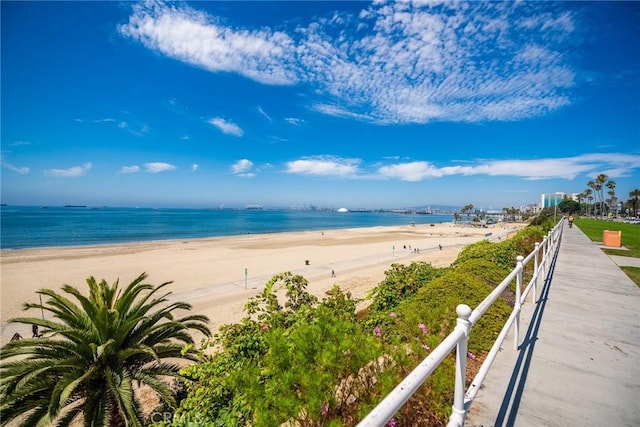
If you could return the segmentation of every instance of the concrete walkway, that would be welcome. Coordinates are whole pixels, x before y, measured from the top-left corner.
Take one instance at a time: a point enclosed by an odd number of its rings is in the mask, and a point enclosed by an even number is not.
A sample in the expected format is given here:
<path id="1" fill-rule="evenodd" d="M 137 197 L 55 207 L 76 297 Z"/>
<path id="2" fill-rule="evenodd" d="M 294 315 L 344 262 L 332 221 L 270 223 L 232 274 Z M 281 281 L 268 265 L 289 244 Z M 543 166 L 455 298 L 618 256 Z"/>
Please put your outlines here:
<path id="1" fill-rule="evenodd" d="M 528 301 L 523 307 L 521 322 L 521 334 L 526 334 L 518 352 L 512 348 L 513 338 L 508 337 L 469 411 L 465 426 L 470 427 L 510 426 L 527 427 L 555 426 L 606 427 L 640 426 L 640 289 L 625 275 L 611 258 L 605 254 L 576 227 L 570 229 L 565 226 L 559 250 L 537 304 Z"/>

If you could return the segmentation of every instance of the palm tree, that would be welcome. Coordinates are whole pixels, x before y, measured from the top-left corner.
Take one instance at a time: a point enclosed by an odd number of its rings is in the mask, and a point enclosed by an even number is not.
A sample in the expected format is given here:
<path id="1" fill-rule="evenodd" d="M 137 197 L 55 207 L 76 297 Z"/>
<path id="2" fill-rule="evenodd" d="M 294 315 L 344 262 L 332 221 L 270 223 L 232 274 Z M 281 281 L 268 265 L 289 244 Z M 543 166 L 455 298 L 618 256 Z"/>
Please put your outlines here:
<path id="1" fill-rule="evenodd" d="M 600 203 L 600 211 L 601 217 L 604 217 L 604 193 L 603 189 L 606 182 L 607 182 L 608 176 L 605 174 L 599 174 L 596 178 L 596 189 L 598 192 Z"/>
<path id="2" fill-rule="evenodd" d="M 592 193 L 592 189 L 590 188 L 588 188 L 584 190 L 584 196 L 587 201 L 587 216 L 591 215 L 590 214 L 590 209 L 592 199 L 593 201 Z"/>
<path id="3" fill-rule="evenodd" d="M 583 193 L 578 193 L 576 196 L 578 204 L 579 204 L 580 208 L 578 214 L 581 215 L 582 213 L 582 201 L 584 200 L 585 196 L 585 194 Z"/>
<path id="4" fill-rule="evenodd" d="M 587 184 L 587 186 L 591 189 L 591 193 L 592 195 L 589 200 L 594 200 L 595 202 L 593 207 L 594 209 L 594 218 L 596 215 L 596 206 L 598 202 L 598 197 L 599 193 L 598 191 L 598 187 L 595 181 L 594 180 L 590 180 Z"/>
<path id="5" fill-rule="evenodd" d="M 472 204 L 467 204 L 469 205 L 465 205 L 461 210 L 462 213 L 467 215 L 467 221 L 469 221 L 469 218 L 472 211 L 474 207 Z"/>
<path id="6" fill-rule="evenodd" d="M 610 207 L 614 207 L 614 209 L 617 205 L 617 198 L 615 194 L 615 189 L 616 185 L 615 181 L 611 180 L 609 180 L 606 184 L 606 185 L 609 190 L 607 193 L 610 197 L 608 201 Z"/>
<path id="7" fill-rule="evenodd" d="M 98 283 L 92 276 L 87 281 L 89 292 L 88 298 L 71 285 L 62 286 L 63 294 L 46 288 L 36 292 L 45 299 L 45 303 L 24 305 L 25 310 L 34 309 L 49 313 L 51 319 L 29 317 L 13 318 L 9 322 L 29 324 L 40 329 L 40 337 L 9 342 L 2 349 L 0 355 L 0 404 L 3 425 L 20 416 L 20 425 L 67 425 L 75 419 L 82 419 L 85 426 L 143 426 L 143 420 L 134 385 L 146 385 L 158 395 L 162 401 L 175 408 L 176 403 L 166 379 L 179 376 L 180 366 L 170 359 L 196 360 L 196 351 L 193 347 L 192 329 L 210 337 L 206 316 L 197 315 L 174 317 L 175 310 L 191 310 L 191 305 L 181 302 L 168 303 L 169 292 L 157 295 L 169 282 L 156 286 L 144 282 L 148 274 L 143 273 L 123 289 L 118 289 L 118 280 L 111 286 L 104 280 Z"/>
<path id="8" fill-rule="evenodd" d="M 638 201 L 640 197 L 640 189 L 634 189 L 629 193 L 629 197 L 633 198 L 632 199 L 632 204 L 633 208 L 634 216 L 637 216 L 637 208 L 636 208 Z"/>

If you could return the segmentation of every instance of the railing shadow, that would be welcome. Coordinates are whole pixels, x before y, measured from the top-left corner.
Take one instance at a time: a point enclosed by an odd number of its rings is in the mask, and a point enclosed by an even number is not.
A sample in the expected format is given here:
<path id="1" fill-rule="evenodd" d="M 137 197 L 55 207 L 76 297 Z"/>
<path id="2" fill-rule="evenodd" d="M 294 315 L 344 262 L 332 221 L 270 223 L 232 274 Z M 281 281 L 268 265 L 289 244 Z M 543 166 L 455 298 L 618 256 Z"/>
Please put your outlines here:
<path id="1" fill-rule="evenodd" d="M 531 322 L 522 342 L 519 347 L 519 354 L 512 373 L 511 378 L 495 421 L 494 426 L 513 426 L 516 420 L 523 392 L 526 382 L 539 331 L 541 324 L 551 285 L 561 242 L 559 241 L 555 249 L 541 293 L 532 317 Z"/>

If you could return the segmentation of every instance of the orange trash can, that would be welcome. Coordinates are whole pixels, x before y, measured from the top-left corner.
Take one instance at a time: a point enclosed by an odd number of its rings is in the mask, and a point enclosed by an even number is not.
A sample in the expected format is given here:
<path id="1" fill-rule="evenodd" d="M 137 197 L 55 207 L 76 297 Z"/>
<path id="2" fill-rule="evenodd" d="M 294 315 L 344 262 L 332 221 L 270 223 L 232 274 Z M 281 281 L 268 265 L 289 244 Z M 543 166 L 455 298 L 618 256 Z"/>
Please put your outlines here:
<path id="1" fill-rule="evenodd" d="M 622 231 L 616 231 L 604 230 L 603 233 L 603 245 L 606 246 L 617 247 L 621 247 L 621 237 Z"/>

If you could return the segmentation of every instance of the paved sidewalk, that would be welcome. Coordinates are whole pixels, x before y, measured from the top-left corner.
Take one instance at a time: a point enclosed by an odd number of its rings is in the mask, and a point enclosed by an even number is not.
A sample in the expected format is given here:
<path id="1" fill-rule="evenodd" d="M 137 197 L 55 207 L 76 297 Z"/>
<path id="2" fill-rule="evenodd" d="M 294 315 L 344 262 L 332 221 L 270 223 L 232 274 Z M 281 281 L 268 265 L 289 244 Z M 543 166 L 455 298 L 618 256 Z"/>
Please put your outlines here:
<path id="1" fill-rule="evenodd" d="M 565 227 L 557 258 L 536 306 L 529 301 L 523 306 L 521 321 L 521 333 L 526 334 L 518 352 L 513 350 L 511 335 L 505 342 L 471 408 L 465 425 L 469 427 L 511 426 L 526 427 L 554 426 L 607 427 L 640 426 L 640 312 L 640 289 L 621 271 L 612 258 L 606 255 L 576 227 Z"/>
<path id="2" fill-rule="evenodd" d="M 625 256 L 609 255 L 609 258 L 615 263 L 619 266 L 621 266 L 640 267 L 640 258 L 630 257 Z"/>

